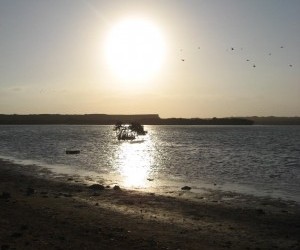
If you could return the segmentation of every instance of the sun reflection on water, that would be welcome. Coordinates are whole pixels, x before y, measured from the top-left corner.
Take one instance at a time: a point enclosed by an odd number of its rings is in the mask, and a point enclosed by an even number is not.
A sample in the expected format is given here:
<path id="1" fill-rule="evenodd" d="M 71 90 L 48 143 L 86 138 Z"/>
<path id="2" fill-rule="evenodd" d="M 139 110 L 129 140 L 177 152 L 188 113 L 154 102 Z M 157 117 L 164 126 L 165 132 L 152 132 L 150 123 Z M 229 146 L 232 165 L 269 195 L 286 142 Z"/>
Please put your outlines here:
<path id="1" fill-rule="evenodd" d="M 151 170 L 152 155 L 151 154 L 151 142 L 149 137 L 147 140 L 139 142 L 120 142 L 119 153 L 118 151 L 117 162 L 118 168 L 121 175 L 122 181 L 124 186 L 128 188 L 147 188 L 149 184 L 148 180 Z"/>

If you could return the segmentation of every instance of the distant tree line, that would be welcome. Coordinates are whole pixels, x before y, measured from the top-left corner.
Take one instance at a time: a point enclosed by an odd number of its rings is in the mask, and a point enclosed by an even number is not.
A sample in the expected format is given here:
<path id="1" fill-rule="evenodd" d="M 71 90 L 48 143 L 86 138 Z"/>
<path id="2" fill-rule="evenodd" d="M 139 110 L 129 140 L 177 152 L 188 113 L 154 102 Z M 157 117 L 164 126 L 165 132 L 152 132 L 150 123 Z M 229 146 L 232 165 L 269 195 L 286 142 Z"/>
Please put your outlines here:
<path id="1" fill-rule="evenodd" d="M 213 117 L 215 118 L 210 119 L 190 118 L 192 119 L 180 118 L 175 118 L 161 119 L 161 123 L 159 124 L 166 125 L 253 125 L 253 121 L 247 119 L 239 118 L 217 118 Z"/>
<path id="2" fill-rule="evenodd" d="M 207 119 L 193 118 L 189 119 L 183 118 L 170 118 L 164 119 L 160 118 L 158 114 L 135 115 L 115 115 L 97 114 L 75 115 L 44 114 L 39 114 L 37 115 L 0 115 L 0 124 L 11 124 L 18 125 L 26 124 L 30 125 L 39 124 L 52 124 L 81 125 L 115 125 L 117 121 L 121 121 L 124 123 L 138 122 L 138 123 L 146 125 L 251 125 L 254 123 L 252 120 L 243 118 L 215 118 Z"/>
<path id="3" fill-rule="evenodd" d="M 96 114 L 74 115 L 47 114 L 39 114 L 35 115 L 0 115 L 0 124 L 29 124 L 27 125 L 34 124 L 56 124 L 79 125 L 112 125 L 116 123 L 116 121 L 121 120 L 125 122 L 130 122 L 134 120 L 140 121 L 141 123 L 146 124 L 160 119 L 158 115 L 116 115 Z"/>
<path id="4" fill-rule="evenodd" d="M 212 118 L 207 119 L 195 118 L 186 119 L 188 118 L 160 118 L 158 114 L 125 115 L 90 114 L 80 115 L 69 115 L 53 114 L 19 115 L 16 114 L 12 115 L 8 115 L 0 114 L 0 124 L 13 124 L 17 125 L 28 124 L 49 124 L 84 125 L 115 125 L 117 121 L 121 121 L 125 123 L 137 122 L 146 125 L 254 125 L 300 125 L 300 117 L 276 117 L 272 116 L 266 117 L 256 117 L 258 116 L 248 117 Z"/>
<path id="5" fill-rule="evenodd" d="M 279 117 L 271 116 L 263 117 L 253 116 L 251 117 L 243 117 L 243 119 L 247 119 L 253 121 L 255 125 L 300 125 L 300 117 Z"/>

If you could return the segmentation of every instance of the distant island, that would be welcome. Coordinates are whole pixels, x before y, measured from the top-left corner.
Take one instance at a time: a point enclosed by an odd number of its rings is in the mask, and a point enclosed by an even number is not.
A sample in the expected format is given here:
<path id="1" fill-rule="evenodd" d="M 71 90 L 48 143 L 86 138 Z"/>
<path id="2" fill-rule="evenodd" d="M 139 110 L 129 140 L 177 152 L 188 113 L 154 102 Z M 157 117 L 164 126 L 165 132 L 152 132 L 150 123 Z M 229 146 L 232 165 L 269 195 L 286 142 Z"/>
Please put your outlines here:
<path id="1" fill-rule="evenodd" d="M 247 117 L 209 118 L 160 118 L 158 114 L 125 115 L 92 114 L 79 115 L 43 114 L 21 115 L 14 114 L 10 115 L 0 114 L 0 124 L 4 125 L 41 124 L 52 124 L 81 125 L 113 125 L 120 121 L 127 123 L 135 121 L 145 125 L 300 125 L 300 117 L 255 117 Z"/>

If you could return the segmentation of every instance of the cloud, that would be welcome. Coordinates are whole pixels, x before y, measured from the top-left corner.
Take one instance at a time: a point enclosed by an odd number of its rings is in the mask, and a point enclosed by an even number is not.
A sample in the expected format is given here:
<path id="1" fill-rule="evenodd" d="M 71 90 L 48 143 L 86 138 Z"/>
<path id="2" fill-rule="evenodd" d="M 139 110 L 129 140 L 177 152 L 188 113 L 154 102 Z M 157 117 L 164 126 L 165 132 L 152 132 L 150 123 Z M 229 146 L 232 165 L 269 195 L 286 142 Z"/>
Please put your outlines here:
<path id="1" fill-rule="evenodd" d="M 15 87 L 10 90 L 16 92 L 22 91 L 22 88 L 20 87 Z"/>

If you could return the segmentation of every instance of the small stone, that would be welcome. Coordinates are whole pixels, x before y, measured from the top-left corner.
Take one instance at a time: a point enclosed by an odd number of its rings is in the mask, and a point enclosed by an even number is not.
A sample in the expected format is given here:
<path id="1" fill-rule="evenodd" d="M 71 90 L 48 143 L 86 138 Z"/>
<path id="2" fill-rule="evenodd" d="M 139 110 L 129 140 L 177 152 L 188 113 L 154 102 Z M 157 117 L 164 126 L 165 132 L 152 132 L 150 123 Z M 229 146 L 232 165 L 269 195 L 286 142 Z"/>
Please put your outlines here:
<path id="1" fill-rule="evenodd" d="M 29 196 L 35 193 L 35 190 L 32 188 L 28 187 L 26 191 L 26 195 Z"/>
<path id="2" fill-rule="evenodd" d="M 1 246 L 1 250 L 6 250 L 10 248 L 10 245 L 4 244 L 2 245 Z"/>
<path id="3" fill-rule="evenodd" d="M 2 196 L 1 194 L 0 198 L 4 199 L 8 199 L 12 197 L 11 196 L 9 192 L 2 192 Z"/>
<path id="4" fill-rule="evenodd" d="M 60 236 L 57 238 L 61 241 L 64 241 L 65 239 L 65 237 L 64 236 Z"/>
<path id="5" fill-rule="evenodd" d="M 64 197 L 72 197 L 72 194 L 63 194 Z"/>
<path id="6" fill-rule="evenodd" d="M 191 190 L 191 187 L 187 186 L 185 186 L 180 189 L 182 190 Z"/>
<path id="7" fill-rule="evenodd" d="M 93 185 L 89 186 L 90 189 L 95 190 L 104 190 L 105 188 L 103 185 L 99 184 L 91 184 Z"/>
<path id="8" fill-rule="evenodd" d="M 16 232 L 12 234 L 11 237 L 16 238 L 20 238 L 22 235 L 22 233 Z"/>
<path id="9" fill-rule="evenodd" d="M 120 186 L 116 185 L 112 188 L 115 190 L 121 190 Z"/>
<path id="10" fill-rule="evenodd" d="M 20 229 L 23 231 L 28 229 L 28 225 L 24 224 L 25 225 L 21 225 Z"/>
<path id="11" fill-rule="evenodd" d="M 262 209 L 257 209 L 256 212 L 261 215 L 265 214 L 265 211 Z"/>

